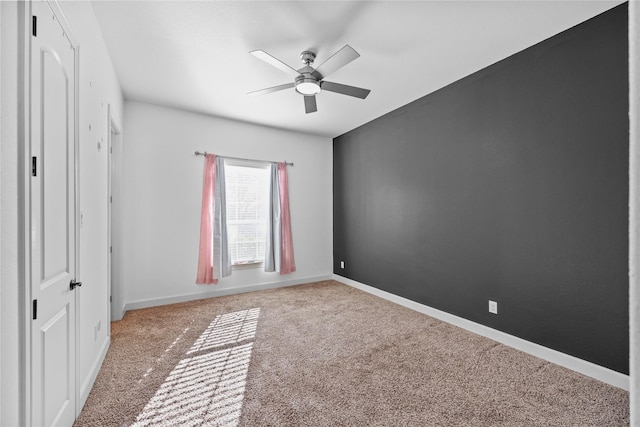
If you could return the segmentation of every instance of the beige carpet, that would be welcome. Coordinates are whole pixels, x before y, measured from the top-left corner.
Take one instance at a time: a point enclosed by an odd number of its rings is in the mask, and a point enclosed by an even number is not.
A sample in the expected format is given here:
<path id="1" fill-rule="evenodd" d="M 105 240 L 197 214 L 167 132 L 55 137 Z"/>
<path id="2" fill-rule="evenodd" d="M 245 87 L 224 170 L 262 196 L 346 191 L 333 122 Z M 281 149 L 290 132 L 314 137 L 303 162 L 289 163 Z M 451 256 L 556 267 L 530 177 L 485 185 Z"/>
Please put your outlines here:
<path id="1" fill-rule="evenodd" d="M 629 424 L 628 393 L 458 328 L 333 281 L 216 298 L 128 312 L 122 321 L 112 323 L 112 344 L 96 382 L 75 426 L 238 426 L 624 426 Z"/>

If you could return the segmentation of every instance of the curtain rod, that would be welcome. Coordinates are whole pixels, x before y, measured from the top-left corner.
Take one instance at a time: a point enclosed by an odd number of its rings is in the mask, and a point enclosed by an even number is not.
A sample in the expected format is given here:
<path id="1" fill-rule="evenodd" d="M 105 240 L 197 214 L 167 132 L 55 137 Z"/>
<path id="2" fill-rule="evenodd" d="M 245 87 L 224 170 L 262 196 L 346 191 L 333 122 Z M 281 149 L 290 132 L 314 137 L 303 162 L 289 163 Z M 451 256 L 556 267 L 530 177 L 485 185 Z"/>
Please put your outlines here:
<path id="1" fill-rule="evenodd" d="M 249 161 L 254 161 L 270 163 L 276 163 L 278 162 L 259 160 L 252 159 L 226 156 L 218 156 L 220 157 L 228 159 L 240 160 Z M 196 156 L 202 155 L 203 156 L 209 153 L 205 152 L 194 151 Z M 283 162 L 287 165 L 292 166 L 295 164 L 293 162 Z"/>

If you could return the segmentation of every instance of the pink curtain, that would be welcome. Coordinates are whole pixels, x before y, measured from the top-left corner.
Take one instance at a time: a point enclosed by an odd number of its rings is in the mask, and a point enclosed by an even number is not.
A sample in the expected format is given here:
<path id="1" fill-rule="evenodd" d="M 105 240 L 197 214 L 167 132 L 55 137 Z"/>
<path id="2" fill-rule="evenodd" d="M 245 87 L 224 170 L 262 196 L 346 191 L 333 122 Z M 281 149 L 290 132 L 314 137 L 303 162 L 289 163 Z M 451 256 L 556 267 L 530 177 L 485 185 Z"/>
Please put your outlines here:
<path id="1" fill-rule="evenodd" d="M 278 182 L 281 213 L 281 265 L 280 274 L 288 274 L 296 271 L 295 261 L 294 257 L 289 204 L 287 170 L 285 162 L 278 162 Z"/>
<path id="2" fill-rule="evenodd" d="M 214 222 L 215 189 L 216 167 L 216 155 L 212 154 L 205 154 L 205 160 L 203 186 L 199 251 L 198 266 L 196 284 L 218 284 L 218 279 L 214 277 L 213 265 L 213 248 L 212 241 Z"/>

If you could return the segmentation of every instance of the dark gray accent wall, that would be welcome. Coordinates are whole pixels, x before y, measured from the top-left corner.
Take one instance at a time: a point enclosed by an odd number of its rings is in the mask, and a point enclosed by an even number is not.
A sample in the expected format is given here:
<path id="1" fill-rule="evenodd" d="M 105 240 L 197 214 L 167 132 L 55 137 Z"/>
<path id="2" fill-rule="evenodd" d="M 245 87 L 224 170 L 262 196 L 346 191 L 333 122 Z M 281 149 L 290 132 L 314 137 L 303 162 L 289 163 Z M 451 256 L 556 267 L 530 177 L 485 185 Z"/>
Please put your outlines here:
<path id="1" fill-rule="evenodd" d="M 334 269 L 335 273 L 628 375 L 628 79 L 627 4 L 622 5 L 334 139 Z M 498 316 L 488 313 L 488 299 L 498 301 Z"/>

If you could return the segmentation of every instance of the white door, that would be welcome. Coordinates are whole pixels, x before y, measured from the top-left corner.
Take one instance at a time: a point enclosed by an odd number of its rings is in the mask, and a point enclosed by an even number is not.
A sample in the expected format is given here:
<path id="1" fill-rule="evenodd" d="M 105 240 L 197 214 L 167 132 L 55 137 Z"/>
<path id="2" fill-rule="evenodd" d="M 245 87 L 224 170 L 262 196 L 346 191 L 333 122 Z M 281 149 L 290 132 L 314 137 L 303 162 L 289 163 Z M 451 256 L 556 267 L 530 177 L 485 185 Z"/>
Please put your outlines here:
<path id="1" fill-rule="evenodd" d="M 31 138 L 30 145 L 32 165 L 30 181 L 31 296 L 32 300 L 31 357 L 31 421 L 34 426 L 72 426 L 76 415 L 75 316 L 75 290 L 71 290 L 70 283 L 75 281 L 76 259 L 75 132 L 75 69 L 76 49 L 48 3 L 33 1 L 31 14 L 36 17 L 31 37 Z"/>

